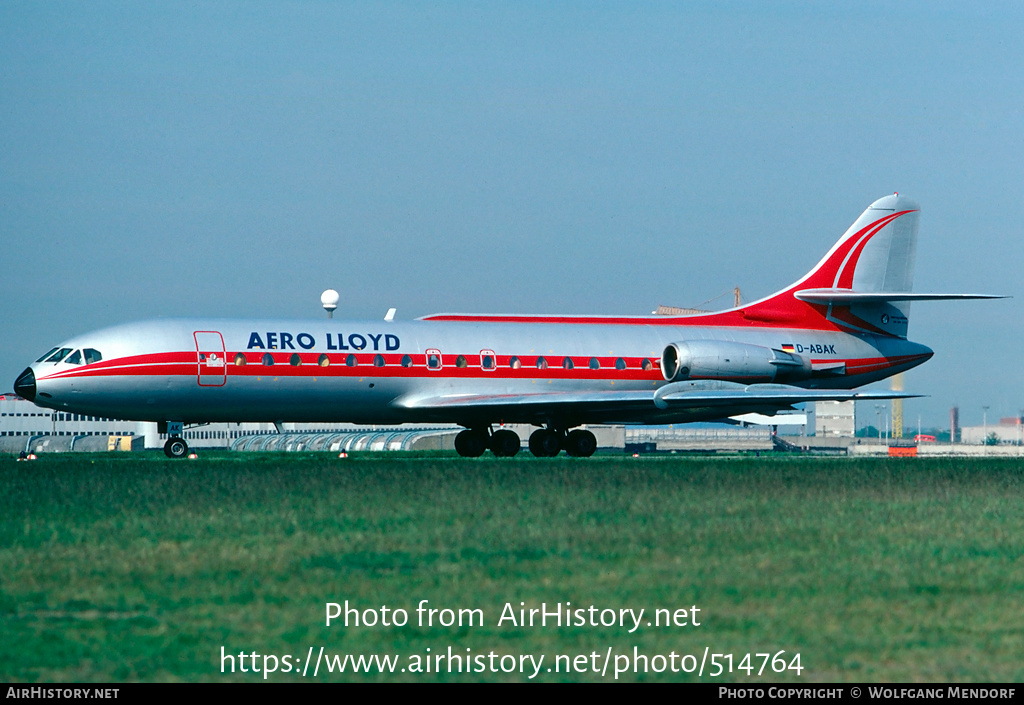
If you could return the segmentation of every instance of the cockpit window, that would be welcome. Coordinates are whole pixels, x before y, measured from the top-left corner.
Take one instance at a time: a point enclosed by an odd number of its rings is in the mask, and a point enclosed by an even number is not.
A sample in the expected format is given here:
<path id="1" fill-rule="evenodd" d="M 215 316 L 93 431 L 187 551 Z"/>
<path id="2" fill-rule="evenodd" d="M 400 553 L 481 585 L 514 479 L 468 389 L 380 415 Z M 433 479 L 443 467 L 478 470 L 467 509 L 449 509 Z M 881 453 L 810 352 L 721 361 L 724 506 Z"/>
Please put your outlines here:
<path id="1" fill-rule="evenodd" d="M 65 363 L 70 364 L 78 365 L 82 364 L 82 355 L 80 350 L 76 350 L 69 356 L 64 360 Z"/>
<path id="2" fill-rule="evenodd" d="M 102 356 L 100 352 L 94 349 L 87 349 L 89 348 L 83 350 L 84 358 L 86 364 L 92 364 L 98 362 L 102 360 Z"/>
<path id="3" fill-rule="evenodd" d="M 62 360 L 71 352 L 72 348 L 61 348 L 55 352 L 45 359 L 45 362 L 49 362 L 56 363 Z"/>
<path id="4" fill-rule="evenodd" d="M 36 361 L 37 363 L 43 361 L 59 349 L 56 347 L 54 347 L 38 359 Z"/>

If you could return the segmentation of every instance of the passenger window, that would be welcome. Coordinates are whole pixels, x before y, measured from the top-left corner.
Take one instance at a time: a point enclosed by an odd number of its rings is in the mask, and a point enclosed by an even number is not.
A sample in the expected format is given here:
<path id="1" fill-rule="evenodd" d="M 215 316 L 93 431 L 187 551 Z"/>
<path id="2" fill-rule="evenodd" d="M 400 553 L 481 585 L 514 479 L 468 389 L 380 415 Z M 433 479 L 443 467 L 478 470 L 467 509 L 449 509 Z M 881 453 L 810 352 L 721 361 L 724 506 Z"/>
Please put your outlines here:
<path id="1" fill-rule="evenodd" d="M 43 361 L 47 359 L 51 355 L 59 349 L 54 347 L 38 359 L 35 361 L 38 363 Z"/>
<path id="2" fill-rule="evenodd" d="M 401 361 L 401 365 L 406 368 L 411 368 L 413 365 L 413 361 L 411 357 L 407 354 L 402 357 Z"/>
<path id="3" fill-rule="evenodd" d="M 547 369 L 548 364 L 545 358 L 542 356 L 537 358 L 536 364 L 537 369 Z"/>
<path id="4" fill-rule="evenodd" d="M 574 363 L 570 357 L 564 357 L 562 367 L 567 370 L 572 370 L 574 367 Z"/>
<path id="5" fill-rule="evenodd" d="M 245 355 L 242 353 L 237 353 L 234 358 L 234 362 L 235 366 L 246 366 L 247 362 Z"/>
<path id="6" fill-rule="evenodd" d="M 653 368 L 653 364 L 650 359 L 644 358 L 642 362 L 641 366 L 644 371 L 651 371 Z"/>
<path id="7" fill-rule="evenodd" d="M 589 362 L 589 366 L 591 370 L 596 370 L 600 369 L 600 363 L 597 357 L 592 357 Z"/>
<path id="8" fill-rule="evenodd" d="M 297 353 L 293 353 L 290 357 L 290 364 L 293 366 L 301 366 L 301 358 Z"/>
<path id="9" fill-rule="evenodd" d="M 515 369 L 521 369 L 521 361 L 517 356 L 513 356 L 510 360 L 509 364 L 510 368 Z"/>
<path id="10" fill-rule="evenodd" d="M 102 360 L 102 356 L 98 350 L 92 349 L 84 349 L 84 359 L 86 364 L 92 364 L 98 362 Z"/>
<path id="11" fill-rule="evenodd" d="M 433 370 L 440 370 L 442 366 L 441 354 L 439 350 L 435 349 L 427 349 L 425 352 L 427 368 Z"/>
<path id="12" fill-rule="evenodd" d="M 69 356 L 64 360 L 65 363 L 70 364 L 78 365 L 82 364 L 82 358 L 81 351 L 76 350 Z"/>
<path id="13" fill-rule="evenodd" d="M 619 357 L 621 358 L 617 358 L 615 365 L 616 369 L 621 370 L 625 370 L 627 367 L 627 365 L 623 358 Z"/>
<path id="14" fill-rule="evenodd" d="M 265 353 L 262 358 L 262 364 L 265 366 L 273 366 L 274 360 L 270 353 Z"/>
<path id="15" fill-rule="evenodd" d="M 492 371 L 496 369 L 496 361 L 494 353 L 492 350 L 480 350 L 481 369 L 483 370 Z"/>
<path id="16" fill-rule="evenodd" d="M 468 364 L 465 356 L 460 354 L 456 359 L 456 366 L 459 368 L 466 368 Z"/>
<path id="17" fill-rule="evenodd" d="M 373 360 L 373 365 L 376 367 L 385 367 L 385 362 L 383 356 L 379 354 L 376 354 Z"/>
<path id="18" fill-rule="evenodd" d="M 329 357 L 325 354 L 321 354 L 318 361 L 319 366 L 323 367 L 327 367 L 330 365 L 330 361 Z"/>
<path id="19" fill-rule="evenodd" d="M 350 367 L 355 367 L 357 364 L 356 358 L 353 354 L 349 354 L 346 358 L 346 365 Z"/>

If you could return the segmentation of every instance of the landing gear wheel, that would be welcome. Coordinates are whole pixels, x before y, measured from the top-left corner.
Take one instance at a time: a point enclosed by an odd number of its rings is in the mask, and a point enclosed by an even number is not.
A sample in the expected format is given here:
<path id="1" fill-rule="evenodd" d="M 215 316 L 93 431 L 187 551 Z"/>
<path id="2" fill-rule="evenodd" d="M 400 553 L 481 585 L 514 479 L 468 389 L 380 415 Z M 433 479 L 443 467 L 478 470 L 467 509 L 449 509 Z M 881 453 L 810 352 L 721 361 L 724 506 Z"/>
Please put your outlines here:
<path id="1" fill-rule="evenodd" d="M 518 435 L 513 431 L 505 429 L 494 432 L 491 438 L 491 450 L 496 457 L 513 457 L 519 452 L 521 445 L 521 441 Z"/>
<path id="2" fill-rule="evenodd" d="M 548 429 L 539 429 L 531 434 L 529 441 L 529 447 L 532 454 L 537 457 L 554 457 L 558 455 L 561 450 L 562 445 L 560 435 L 555 431 Z"/>
<path id="3" fill-rule="evenodd" d="M 170 458 L 182 458 L 187 455 L 189 449 L 187 444 L 181 437 L 171 437 L 166 442 L 164 446 L 165 455 Z"/>
<path id="4" fill-rule="evenodd" d="M 487 448 L 488 440 L 486 434 L 481 432 L 467 429 L 460 432 L 456 437 L 454 442 L 456 450 L 461 457 L 480 457 Z"/>
<path id="5" fill-rule="evenodd" d="M 577 457 L 590 457 L 596 451 L 597 445 L 596 438 L 593 433 L 580 429 L 569 432 L 565 440 L 565 447 L 566 451 L 570 456 Z"/>

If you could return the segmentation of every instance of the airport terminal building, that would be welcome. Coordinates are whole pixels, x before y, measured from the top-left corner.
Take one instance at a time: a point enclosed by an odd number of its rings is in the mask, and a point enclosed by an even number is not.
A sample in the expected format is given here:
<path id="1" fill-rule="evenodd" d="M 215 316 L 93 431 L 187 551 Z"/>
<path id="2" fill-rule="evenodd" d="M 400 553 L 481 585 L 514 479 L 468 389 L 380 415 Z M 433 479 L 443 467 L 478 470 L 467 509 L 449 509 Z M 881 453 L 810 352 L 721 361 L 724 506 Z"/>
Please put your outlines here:
<path id="1" fill-rule="evenodd" d="M 194 450 L 217 448 L 244 451 L 371 451 L 451 449 L 460 427 L 442 424 L 423 424 L 394 427 L 368 427 L 344 423 L 284 424 L 260 423 L 213 423 L 185 429 L 182 436 Z M 12 393 L 0 395 L 0 453 L 96 451 L 161 449 L 167 437 L 159 432 L 156 423 L 99 418 L 44 409 Z M 685 425 L 656 427 L 590 426 L 601 448 L 624 451 L 628 445 L 676 450 L 716 449 L 767 450 L 773 446 L 770 427 L 752 418 L 750 428 L 724 426 L 713 430 Z M 527 439 L 532 426 L 508 426 Z M 792 415 L 787 423 L 805 424 L 806 415 Z"/>
<path id="2" fill-rule="evenodd" d="M 685 424 L 673 426 L 590 426 L 602 449 L 647 452 L 732 451 L 770 450 L 774 448 L 810 450 L 831 442 L 830 451 L 871 452 L 872 439 L 854 439 L 854 404 L 819 403 L 812 421 L 805 412 L 767 418 L 754 414 L 742 418 L 744 426 Z M 459 427 L 441 424 L 426 424 L 391 427 L 360 426 L 344 423 L 281 424 L 263 423 L 214 423 L 184 429 L 183 437 L 194 450 L 219 448 L 240 451 L 382 451 L 451 449 Z M 94 417 L 41 408 L 13 393 L 0 394 L 0 453 L 98 451 L 161 449 L 167 437 L 159 432 L 156 423 Z M 1004 446 L 1024 447 L 1024 423 L 1019 416 L 981 427 L 963 427 L 957 448 Z M 528 426 L 509 426 L 525 439 L 533 429 Z M 938 444 L 924 443 L 929 451 L 940 451 Z"/>
<path id="3" fill-rule="evenodd" d="M 229 448 L 237 450 L 331 450 L 333 445 L 345 450 L 398 450 L 452 447 L 452 439 L 459 428 L 446 425 L 422 425 L 392 429 L 328 423 L 305 424 L 283 423 L 280 428 L 271 423 L 213 423 L 186 429 L 182 435 L 192 449 Z M 13 393 L 0 394 L 0 453 L 98 451 L 162 449 L 167 435 L 159 433 L 156 423 L 101 418 L 43 409 Z M 297 435 L 307 436 L 298 440 Z"/>

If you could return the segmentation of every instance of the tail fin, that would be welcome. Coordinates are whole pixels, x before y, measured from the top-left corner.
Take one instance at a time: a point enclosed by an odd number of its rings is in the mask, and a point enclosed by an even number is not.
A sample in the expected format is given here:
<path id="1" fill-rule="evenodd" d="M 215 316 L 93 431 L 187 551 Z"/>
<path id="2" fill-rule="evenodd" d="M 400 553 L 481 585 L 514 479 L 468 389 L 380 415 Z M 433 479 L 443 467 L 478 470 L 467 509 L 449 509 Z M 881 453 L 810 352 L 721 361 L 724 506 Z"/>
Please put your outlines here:
<path id="1" fill-rule="evenodd" d="M 952 300 L 1005 298 L 997 295 L 912 293 L 919 210 L 915 202 L 896 194 L 879 199 L 871 204 L 811 272 L 789 287 L 771 296 L 725 314 L 732 317 L 738 314 L 749 323 L 812 329 L 828 329 L 906 337 L 910 304 L 914 300 Z"/>
<path id="2" fill-rule="evenodd" d="M 910 301 L 917 297 L 911 294 L 919 215 L 918 205 L 906 197 L 892 195 L 879 199 L 870 205 L 815 267 L 801 279 L 780 292 L 742 308 L 739 313 L 747 320 L 812 329 L 836 329 L 854 332 L 906 337 Z"/>
<path id="3" fill-rule="evenodd" d="M 918 227 L 919 206 L 906 197 L 893 195 L 881 198 L 870 205 L 812 271 L 792 287 L 849 290 L 864 293 L 909 293 L 912 289 Z"/>

